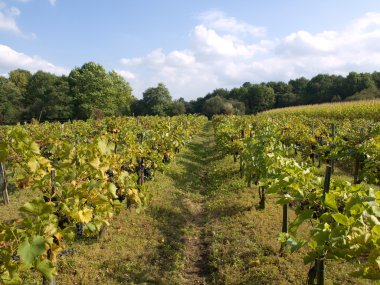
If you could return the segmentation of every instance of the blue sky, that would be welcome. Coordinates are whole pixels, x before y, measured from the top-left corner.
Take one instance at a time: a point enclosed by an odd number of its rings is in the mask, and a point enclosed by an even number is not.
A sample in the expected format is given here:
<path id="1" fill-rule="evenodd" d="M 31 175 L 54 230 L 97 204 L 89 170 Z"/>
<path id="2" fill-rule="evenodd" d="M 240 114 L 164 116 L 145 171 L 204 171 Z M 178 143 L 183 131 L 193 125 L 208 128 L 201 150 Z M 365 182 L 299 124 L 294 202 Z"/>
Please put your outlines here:
<path id="1" fill-rule="evenodd" d="M 89 61 L 100 63 L 108 70 L 116 70 L 132 85 L 134 96 L 141 98 L 143 90 L 162 82 L 166 85 L 174 98 L 183 97 L 188 100 L 202 96 L 216 88 L 229 88 L 236 87 L 247 81 L 253 82 L 286 80 L 302 76 L 309 78 L 319 73 L 339 74 L 346 75 L 349 71 L 370 72 L 380 69 L 380 1 L 371 0 L 324 0 L 320 1 L 296 0 L 259 1 L 249 0 L 220 1 L 196 0 L 149 0 L 103 0 L 99 1 L 81 0 L 0 0 L 0 74 L 5 75 L 11 70 L 21 68 L 32 71 L 43 70 L 57 74 L 68 74 L 71 69 Z"/>

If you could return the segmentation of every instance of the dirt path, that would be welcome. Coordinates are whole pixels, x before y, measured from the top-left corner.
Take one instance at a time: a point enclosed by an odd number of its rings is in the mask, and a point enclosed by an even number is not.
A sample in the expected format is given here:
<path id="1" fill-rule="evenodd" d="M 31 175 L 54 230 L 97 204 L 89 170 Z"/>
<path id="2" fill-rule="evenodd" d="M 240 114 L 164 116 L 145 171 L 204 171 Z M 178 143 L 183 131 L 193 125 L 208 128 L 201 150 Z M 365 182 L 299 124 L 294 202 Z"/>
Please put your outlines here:
<path id="1" fill-rule="evenodd" d="M 189 183 L 182 183 L 182 190 L 186 191 L 187 195 L 182 198 L 182 207 L 184 211 L 187 222 L 183 237 L 184 247 L 183 251 L 184 259 L 184 267 L 182 275 L 185 284 L 207 284 L 210 276 L 210 267 L 208 263 L 209 251 L 209 246 L 207 240 L 207 226 L 206 228 L 207 216 L 206 209 L 204 204 L 206 199 L 205 195 L 207 191 L 208 166 L 212 158 L 214 142 L 212 132 L 212 125 L 208 123 L 203 131 L 189 146 L 189 151 L 187 155 L 182 156 L 180 163 L 184 165 L 185 172 L 181 178 Z"/>
<path id="2" fill-rule="evenodd" d="M 183 203 L 189 211 L 189 216 L 192 218 L 189 222 L 189 229 L 188 233 L 184 238 L 184 249 L 185 265 L 183 277 L 186 281 L 186 284 L 206 284 L 208 270 L 207 258 L 208 260 L 208 246 L 205 239 L 205 226 L 204 209 L 202 203 L 195 202 L 190 199 L 184 199 Z"/>

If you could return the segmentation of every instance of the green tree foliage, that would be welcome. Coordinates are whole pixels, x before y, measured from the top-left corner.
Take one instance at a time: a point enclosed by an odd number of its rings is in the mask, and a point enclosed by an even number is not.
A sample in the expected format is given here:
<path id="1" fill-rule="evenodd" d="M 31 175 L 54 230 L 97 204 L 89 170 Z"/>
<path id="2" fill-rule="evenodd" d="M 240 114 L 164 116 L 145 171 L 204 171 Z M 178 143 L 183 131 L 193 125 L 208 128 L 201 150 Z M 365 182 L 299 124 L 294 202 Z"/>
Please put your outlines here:
<path id="1" fill-rule="evenodd" d="M 343 97 L 341 98 L 345 98 L 354 95 L 354 94 L 363 90 L 366 89 L 376 88 L 376 84 L 371 75 L 372 74 L 366 73 L 362 73 L 350 72 L 346 78 L 345 83 L 345 92 Z"/>
<path id="2" fill-rule="evenodd" d="M 332 92 L 333 82 L 330 76 L 325 74 L 319 74 L 311 79 L 308 83 L 306 89 L 305 99 L 305 103 L 314 104 L 312 103 L 330 102 L 333 95 Z"/>
<path id="3" fill-rule="evenodd" d="M 40 120 L 38 121 L 51 120 L 67 120 L 73 117 L 73 100 L 69 93 L 69 87 L 67 77 L 63 76 L 59 76 L 41 71 L 38 71 L 30 78 L 25 98 L 25 103 L 27 107 L 24 118 L 29 120 L 33 118 Z"/>
<path id="4" fill-rule="evenodd" d="M 125 82 L 123 78 L 116 74 L 115 72 L 107 73 L 102 65 L 93 62 L 89 62 L 84 64 L 81 68 L 76 68 L 71 71 L 69 78 L 70 91 L 74 98 L 75 109 L 74 109 L 76 117 L 82 119 L 86 119 L 97 114 L 101 113 L 107 116 L 123 114 L 130 112 L 128 106 L 132 100 L 131 91 L 129 84 Z"/>
<path id="5" fill-rule="evenodd" d="M 172 98 L 167 87 L 163 83 L 159 83 L 156 87 L 152 87 L 145 90 L 143 94 L 142 105 L 143 109 L 142 111 L 144 115 L 157 115 L 162 116 L 169 115 L 171 110 L 172 102 Z"/>
<path id="6" fill-rule="evenodd" d="M 243 102 L 247 98 L 249 87 L 242 86 L 239 88 L 233 88 L 230 92 L 227 98 L 237 100 Z"/>
<path id="7" fill-rule="evenodd" d="M 134 100 L 131 87 L 121 76 L 114 71 L 107 73 L 102 65 L 91 62 L 84 64 L 82 67 L 73 69 L 68 77 L 64 76 L 59 76 L 42 71 L 38 71 L 34 74 L 22 69 L 17 69 L 9 72 L 9 79 L 2 77 L 0 89 L 1 96 L 1 115 L 0 124 L 13 123 L 23 120 L 29 120 L 33 118 L 40 120 L 51 120 L 86 119 L 92 116 L 107 115 L 105 116 L 118 115 L 126 115 L 131 113 L 131 106 Z"/>
<path id="8" fill-rule="evenodd" d="M 214 115 L 219 114 L 236 114 L 241 115 L 245 113 L 245 108 L 244 103 L 241 102 L 236 100 L 228 100 L 219 96 L 215 96 L 206 100 L 204 105 L 203 106 L 203 114 L 210 118 Z"/>
<path id="9" fill-rule="evenodd" d="M 364 100 L 368 100 L 380 98 L 380 90 L 372 87 L 373 88 L 368 88 L 356 93 L 353 95 L 346 98 L 345 97 L 345 101 L 351 101 Z"/>
<path id="10" fill-rule="evenodd" d="M 301 77 L 296 79 L 288 81 L 288 85 L 291 86 L 292 92 L 299 95 L 304 95 L 306 92 L 306 88 L 308 84 L 309 80 L 304 77 Z"/>
<path id="11" fill-rule="evenodd" d="M 274 90 L 275 94 L 283 94 L 292 92 L 292 86 L 284 82 L 280 81 L 276 82 L 272 81 L 265 84 L 267 87 L 271 87 Z"/>
<path id="12" fill-rule="evenodd" d="M 225 101 L 222 97 L 218 96 L 215 96 L 206 100 L 203 106 L 203 114 L 210 118 L 214 115 L 216 114 L 220 114 L 224 113 L 225 109 Z"/>
<path id="13" fill-rule="evenodd" d="M 228 98 L 230 93 L 227 89 L 221 88 L 217 88 L 219 89 L 216 89 L 212 92 L 207 94 L 205 97 L 207 99 L 217 96 L 221 97 L 222 98 Z"/>
<path id="14" fill-rule="evenodd" d="M 4 77 L 0 76 L 0 124 L 13 124 L 18 122 L 20 118 L 22 110 L 22 95 L 20 89 L 11 81 Z"/>
<path id="15" fill-rule="evenodd" d="M 110 97 L 114 100 L 113 105 L 116 106 L 115 113 L 117 115 L 127 115 L 131 114 L 131 104 L 134 99 L 132 95 L 132 89 L 129 84 L 129 83 L 124 80 L 124 78 L 114 71 L 111 71 L 109 74 L 111 81 L 112 86 L 110 90 L 111 95 Z"/>
<path id="16" fill-rule="evenodd" d="M 275 94 L 273 88 L 265 86 L 264 84 L 254 84 L 249 88 L 247 96 L 248 96 L 248 111 L 251 113 L 255 113 L 269 109 L 273 107 L 275 103 Z"/>
<path id="17" fill-rule="evenodd" d="M 181 99 L 175 100 L 174 100 L 172 104 L 171 109 L 170 115 L 174 116 L 184 114 L 186 113 L 186 104 L 182 97 Z"/>
<path id="18" fill-rule="evenodd" d="M 9 79 L 21 92 L 24 95 L 26 91 L 27 87 L 32 76 L 32 75 L 29 71 L 21 69 L 17 69 L 10 72 L 9 73 Z"/>
<path id="19" fill-rule="evenodd" d="M 298 105 L 302 102 L 302 98 L 301 95 L 290 92 L 286 92 L 288 93 L 282 93 L 276 94 L 276 100 L 275 107 L 279 107 L 277 108 L 283 107 L 294 106 Z"/>
<path id="20" fill-rule="evenodd" d="M 380 88 L 380 72 L 375 71 L 375 73 L 374 71 L 371 75 L 372 79 L 374 82 L 377 88 Z"/>

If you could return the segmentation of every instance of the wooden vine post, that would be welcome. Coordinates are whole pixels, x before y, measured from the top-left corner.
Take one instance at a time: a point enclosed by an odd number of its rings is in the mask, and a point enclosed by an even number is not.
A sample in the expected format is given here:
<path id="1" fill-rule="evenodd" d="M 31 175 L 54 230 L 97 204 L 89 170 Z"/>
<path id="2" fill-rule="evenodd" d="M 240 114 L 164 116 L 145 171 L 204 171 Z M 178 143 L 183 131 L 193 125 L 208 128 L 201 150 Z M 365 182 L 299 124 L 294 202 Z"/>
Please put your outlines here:
<path id="1" fill-rule="evenodd" d="M 283 205 L 282 226 L 282 233 L 288 233 L 288 203 L 287 203 Z M 285 252 L 286 245 L 285 244 L 281 244 L 280 251 L 279 250 L 280 256 L 284 256 Z"/>
<path id="2" fill-rule="evenodd" d="M 7 188 L 8 184 L 6 176 L 5 163 L 1 162 L 3 163 L 0 163 L 0 188 L 2 195 L 4 204 L 7 205 L 9 204 L 9 199 L 8 190 Z"/>
<path id="3" fill-rule="evenodd" d="M 265 187 L 261 186 L 259 186 L 259 198 L 260 196 L 259 207 L 261 209 L 265 209 L 266 205 L 266 204 Z"/>
<path id="4" fill-rule="evenodd" d="M 282 228 L 282 232 L 284 233 L 288 233 L 288 203 L 287 203 L 283 205 L 283 211 Z"/>

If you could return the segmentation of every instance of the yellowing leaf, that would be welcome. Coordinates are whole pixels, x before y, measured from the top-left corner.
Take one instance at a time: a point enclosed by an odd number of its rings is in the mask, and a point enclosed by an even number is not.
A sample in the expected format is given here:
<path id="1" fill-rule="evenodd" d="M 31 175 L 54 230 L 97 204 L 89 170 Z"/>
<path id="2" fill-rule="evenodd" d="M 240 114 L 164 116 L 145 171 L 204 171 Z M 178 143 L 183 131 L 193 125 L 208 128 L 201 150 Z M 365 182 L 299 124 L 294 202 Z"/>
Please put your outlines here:
<path id="1" fill-rule="evenodd" d="M 91 209 L 87 208 L 86 209 L 79 211 L 78 214 L 79 220 L 84 223 L 87 223 L 91 221 L 92 217 L 92 213 L 93 213 Z"/>
<path id="2" fill-rule="evenodd" d="M 35 154 L 40 154 L 40 149 L 38 144 L 34 142 L 33 141 L 30 145 L 30 150 Z"/>
<path id="3" fill-rule="evenodd" d="M 90 165 L 95 168 L 99 168 L 100 164 L 100 160 L 98 157 L 88 163 L 90 164 Z"/>
<path id="4" fill-rule="evenodd" d="M 31 158 L 28 162 L 27 164 L 31 172 L 34 173 L 36 172 L 39 166 L 38 162 L 35 158 Z"/>

